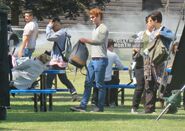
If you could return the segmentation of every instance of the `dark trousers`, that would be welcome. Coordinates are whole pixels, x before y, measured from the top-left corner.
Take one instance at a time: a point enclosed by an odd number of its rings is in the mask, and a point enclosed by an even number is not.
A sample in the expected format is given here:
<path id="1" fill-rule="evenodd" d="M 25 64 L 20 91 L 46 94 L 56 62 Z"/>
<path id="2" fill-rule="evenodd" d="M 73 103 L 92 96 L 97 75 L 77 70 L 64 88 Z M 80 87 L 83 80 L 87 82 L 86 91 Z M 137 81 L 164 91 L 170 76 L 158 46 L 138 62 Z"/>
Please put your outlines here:
<path id="1" fill-rule="evenodd" d="M 105 104 L 106 106 L 110 106 L 108 105 L 114 103 L 116 104 L 117 98 L 118 89 L 112 88 L 108 88 L 106 89 Z M 96 105 L 98 102 L 97 97 L 98 99 L 98 88 L 93 88 L 93 91 L 92 98 L 91 102 Z M 109 85 L 112 84 L 111 81 L 107 81 L 106 83 L 105 81 L 105 85 Z"/>
<path id="2" fill-rule="evenodd" d="M 152 80 L 151 81 L 145 80 L 145 105 L 144 109 L 145 107 L 145 112 L 150 113 L 150 112 L 154 112 L 155 110 L 156 97 L 157 89 L 156 82 L 152 76 Z"/>
<path id="3" fill-rule="evenodd" d="M 107 88 L 106 90 L 105 105 L 108 106 L 113 103 L 117 105 L 116 102 L 117 104 L 118 90 L 117 88 Z M 93 88 L 93 92 L 91 101 L 94 105 L 95 104 L 99 101 L 97 99 L 98 97 L 98 88 Z M 106 85 L 119 84 L 119 78 L 115 78 L 117 77 L 113 75 L 112 78 L 112 80 L 110 81 L 105 81 L 104 84 Z"/>
<path id="4" fill-rule="evenodd" d="M 61 82 L 69 89 L 71 94 L 77 93 L 76 92 L 76 90 L 71 82 L 67 77 L 66 73 L 62 74 L 58 74 L 58 76 Z M 52 88 L 52 84 L 54 79 L 56 76 L 55 74 L 48 74 L 47 77 L 47 85 L 48 87 L 46 88 Z M 50 69 L 59 70 L 65 70 L 65 68 L 61 68 L 57 66 L 50 66 Z"/>
<path id="5" fill-rule="evenodd" d="M 144 69 L 142 68 L 139 69 L 135 69 L 134 72 L 135 70 L 135 74 L 137 85 L 135 89 L 132 101 L 132 108 L 134 109 L 138 109 L 139 107 L 140 101 L 141 103 L 142 95 L 146 95 L 144 93 L 144 83 L 145 85 L 144 78 Z"/>

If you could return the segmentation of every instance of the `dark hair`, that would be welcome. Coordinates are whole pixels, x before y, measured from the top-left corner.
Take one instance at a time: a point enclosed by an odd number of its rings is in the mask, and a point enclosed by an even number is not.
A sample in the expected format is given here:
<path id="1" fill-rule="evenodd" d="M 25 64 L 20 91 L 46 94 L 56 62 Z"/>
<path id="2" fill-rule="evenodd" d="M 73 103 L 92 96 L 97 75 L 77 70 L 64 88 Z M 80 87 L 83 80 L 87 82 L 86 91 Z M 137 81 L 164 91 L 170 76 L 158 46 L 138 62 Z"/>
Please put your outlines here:
<path id="1" fill-rule="evenodd" d="M 148 22 L 148 18 L 150 17 L 150 13 L 149 15 L 145 17 L 145 21 L 147 25 Z"/>
<path id="2" fill-rule="evenodd" d="M 115 43 L 113 39 L 108 39 L 108 43 L 107 48 L 112 47 L 110 46 L 114 46 L 114 42 Z"/>
<path id="3" fill-rule="evenodd" d="M 52 18 L 52 22 L 60 22 L 60 18 L 58 17 L 52 17 L 51 20 Z"/>
<path id="4" fill-rule="evenodd" d="M 151 13 L 150 16 L 153 21 L 157 20 L 158 23 L 161 23 L 162 21 L 162 13 L 159 11 L 155 11 Z"/>
<path id="5" fill-rule="evenodd" d="M 25 15 L 27 13 L 31 16 L 33 16 L 33 11 L 31 10 L 25 10 L 24 13 Z"/>

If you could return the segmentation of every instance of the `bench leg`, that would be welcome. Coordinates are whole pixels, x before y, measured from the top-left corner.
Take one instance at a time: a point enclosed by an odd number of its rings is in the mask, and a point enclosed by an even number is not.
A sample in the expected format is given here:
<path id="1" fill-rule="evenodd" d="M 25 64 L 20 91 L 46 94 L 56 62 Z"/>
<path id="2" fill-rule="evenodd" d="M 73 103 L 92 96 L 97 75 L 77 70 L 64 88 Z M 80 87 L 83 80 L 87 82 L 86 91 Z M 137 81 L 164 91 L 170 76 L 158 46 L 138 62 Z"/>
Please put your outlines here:
<path id="1" fill-rule="evenodd" d="M 49 94 L 49 111 L 52 111 L 53 110 L 52 105 L 53 107 L 52 98 L 52 94 Z"/>
<path id="2" fill-rule="evenodd" d="M 37 101 L 38 103 L 37 98 L 37 94 L 34 94 L 34 111 L 37 112 L 38 112 L 38 104 Z"/>
<path id="3" fill-rule="evenodd" d="M 106 90 L 106 98 L 107 98 L 105 102 L 106 102 L 106 106 L 109 106 L 110 104 L 110 89 L 108 87 Z"/>
<path id="4" fill-rule="evenodd" d="M 46 94 L 42 94 L 41 92 L 40 97 L 41 97 L 40 100 L 40 111 L 42 112 L 46 112 L 47 111 L 46 100 Z"/>
<path id="5" fill-rule="evenodd" d="M 115 103 L 117 107 L 118 105 L 118 88 L 115 93 L 116 93 L 115 96 Z"/>
<path id="6" fill-rule="evenodd" d="M 46 112 L 47 111 L 46 100 L 46 94 L 41 93 L 40 96 L 41 97 L 40 100 L 40 111 L 42 112 Z M 43 89 L 47 88 L 47 78 L 46 74 L 42 74 L 41 77 L 41 82 L 40 80 L 41 84 L 40 82 L 41 86 L 41 89 Z"/>
<path id="7" fill-rule="evenodd" d="M 121 89 L 121 105 L 124 105 L 124 98 L 125 90 L 123 89 Z"/>

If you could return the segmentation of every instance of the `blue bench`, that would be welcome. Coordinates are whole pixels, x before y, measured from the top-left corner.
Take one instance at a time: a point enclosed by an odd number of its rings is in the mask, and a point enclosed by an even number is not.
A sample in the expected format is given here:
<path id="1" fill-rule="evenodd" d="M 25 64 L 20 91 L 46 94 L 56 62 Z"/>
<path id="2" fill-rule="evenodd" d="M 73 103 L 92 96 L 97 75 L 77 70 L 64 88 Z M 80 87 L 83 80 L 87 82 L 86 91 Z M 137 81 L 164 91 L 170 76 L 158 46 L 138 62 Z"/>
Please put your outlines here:
<path id="1" fill-rule="evenodd" d="M 105 85 L 102 87 L 109 88 L 127 88 L 131 89 L 136 87 L 136 84 L 117 84 L 113 85 Z"/>
<path id="2" fill-rule="evenodd" d="M 57 92 L 56 91 L 55 89 L 12 89 L 11 91 L 10 89 L 10 94 L 34 94 L 34 111 L 37 112 L 38 110 L 38 95 L 40 95 L 40 111 L 45 112 L 47 111 L 47 101 L 46 96 L 49 95 L 49 111 L 52 111 L 52 94 Z"/>
<path id="3" fill-rule="evenodd" d="M 126 88 L 128 89 L 132 89 L 136 88 L 136 84 L 120 84 L 116 85 L 109 85 L 104 87 L 111 88 L 120 88 L 120 91 L 119 89 L 118 93 L 121 92 L 121 103 L 123 106 L 124 102 L 124 96 L 125 92 L 124 89 Z M 124 70 L 122 71 L 126 71 L 130 69 L 127 67 L 122 68 L 124 69 L 119 70 L 118 68 L 114 67 L 112 68 L 114 72 L 114 74 L 116 74 L 119 79 L 119 71 Z M 167 68 L 164 70 L 168 73 L 171 73 L 172 69 L 171 68 Z"/>
<path id="4" fill-rule="evenodd" d="M 112 88 L 119 89 L 121 90 L 117 90 L 117 95 L 120 91 L 121 93 L 121 104 L 124 105 L 124 99 L 125 89 L 124 91 L 125 88 L 129 89 L 133 89 L 136 88 L 136 84 L 113 84 L 109 85 L 104 85 L 103 87 L 107 88 L 108 89 Z M 108 94 L 108 104 L 110 103 L 110 99 L 109 101 L 110 95 L 109 97 L 110 93 L 106 93 Z M 116 104 L 118 107 L 118 98 L 116 98 Z M 109 92 L 110 92 L 110 90 L 106 90 Z"/>

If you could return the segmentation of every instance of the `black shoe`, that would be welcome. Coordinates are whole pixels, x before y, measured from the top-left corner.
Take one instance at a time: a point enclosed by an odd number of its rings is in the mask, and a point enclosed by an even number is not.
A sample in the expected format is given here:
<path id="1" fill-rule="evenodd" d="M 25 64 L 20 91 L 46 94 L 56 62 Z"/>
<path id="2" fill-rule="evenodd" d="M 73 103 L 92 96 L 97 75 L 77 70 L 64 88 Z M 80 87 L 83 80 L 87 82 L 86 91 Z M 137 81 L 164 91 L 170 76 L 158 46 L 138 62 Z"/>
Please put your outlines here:
<path id="1" fill-rule="evenodd" d="M 83 108 L 79 106 L 77 107 L 70 107 L 71 112 L 72 111 L 81 112 L 85 112 L 87 111 Z"/>

